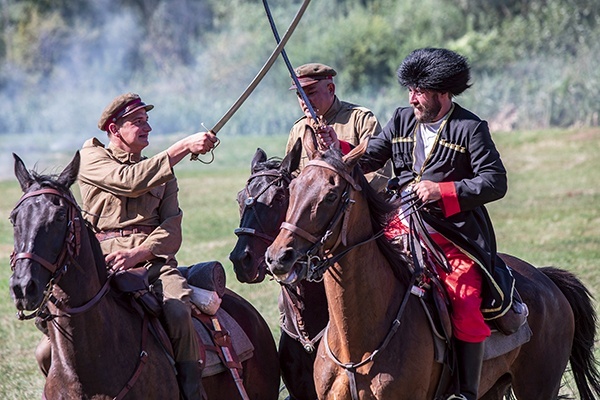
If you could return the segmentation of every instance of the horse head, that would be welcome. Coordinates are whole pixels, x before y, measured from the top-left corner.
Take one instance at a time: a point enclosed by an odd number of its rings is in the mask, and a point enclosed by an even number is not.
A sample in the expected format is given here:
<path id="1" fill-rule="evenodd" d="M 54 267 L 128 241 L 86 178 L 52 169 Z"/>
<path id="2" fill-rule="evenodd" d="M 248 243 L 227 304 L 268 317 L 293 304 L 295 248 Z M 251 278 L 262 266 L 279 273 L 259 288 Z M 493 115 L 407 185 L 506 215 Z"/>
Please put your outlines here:
<path id="1" fill-rule="evenodd" d="M 23 162 L 17 155 L 13 154 L 15 160 L 14 169 L 16 177 L 24 193 L 9 216 L 14 229 L 14 250 L 11 256 L 10 292 L 16 307 L 19 311 L 36 309 L 40 306 L 51 283 L 59 278 L 67 261 L 77 250 L 78 244 L 74 234 L 76 219 L 80 217 L 79 210 L 69 188 L 76 180 L 79 168 L 80 157 L 78 151 L 68 166 L 57 176 L 41 175 L 27 170 Z"/>
<path id="2" fill-rule="evenodd" d="M 318 276 L 312 276 L 315 260 L 326 261 L 337 246 L 341 244 L 345 247 L 348 224 L 347 214 L 353 201 L 353 193 L 360 192 L 367 184 L 357 165 L 358 161 L 366 149 L 367 141 L 363 142 L 344 157 L 336 150 L 319 151 L 317 147 L 312 130 L 307 128 L 303 140 L 309 161 L 298 177 L 294 179 L 290 185 L 290 202 L 285 221 L 279 234 L 266 253 L 266 262 L 271 273 L 282 283 L 292 284 L 306 278 L 319 280 Z"/>
<path id="3" fill-rule="evenodd" d="M 284 219 L 289 204 L 289 186 L 294 171 L 298 169 L 301 155 L 301 140 L 299 139 L 289 153 L 280 161 L 273 159 L 268 159 L 266 154 L 261 148 L 257 149 L 251 164 L 251 174 L 244 188 L 238 193 L 237 198 L 240 209 L 240 227 L 235 230 L 238 240 L 229 257 L 232 262 L 238 281 L 246 283 L 257 283 L 263 281 L 266 273 L 266 266 L 264 262 L 264 253 L 279 231 L 281 223 Z"/>

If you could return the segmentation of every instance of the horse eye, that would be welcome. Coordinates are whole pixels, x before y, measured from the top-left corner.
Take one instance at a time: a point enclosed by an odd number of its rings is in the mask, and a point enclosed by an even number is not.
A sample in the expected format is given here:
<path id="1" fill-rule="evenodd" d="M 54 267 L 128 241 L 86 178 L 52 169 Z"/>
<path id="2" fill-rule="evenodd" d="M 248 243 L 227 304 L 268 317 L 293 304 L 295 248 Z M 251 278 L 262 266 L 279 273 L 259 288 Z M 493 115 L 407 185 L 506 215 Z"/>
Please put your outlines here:
<path id="1" fill-rule="evenodd" d="M 337 194 L 333 193 L 328 193 L 325 197 L 325 201 L 332 203 L 336 201 L 337 197 Z"/>
<path id="2" fill-rule="evenodd" d="M 63 209 L 61 209 L 57 214 L 57 220 L 61 222 L 65 221 L 66 219 L 66 211 Z"/>

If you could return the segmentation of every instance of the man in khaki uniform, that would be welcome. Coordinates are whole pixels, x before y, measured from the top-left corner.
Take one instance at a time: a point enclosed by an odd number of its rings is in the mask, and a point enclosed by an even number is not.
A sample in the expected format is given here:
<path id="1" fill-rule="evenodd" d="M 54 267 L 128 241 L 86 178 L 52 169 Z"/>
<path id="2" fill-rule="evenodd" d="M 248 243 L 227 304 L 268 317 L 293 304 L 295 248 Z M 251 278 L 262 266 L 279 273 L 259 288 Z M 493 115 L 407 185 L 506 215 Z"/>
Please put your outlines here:
<path id="1" fill-rule="evenodd" d="M 326 65 L 318 63 L 309 63 L 296 68 L 295 72 L 302 88 L 305 92 L 316 114 L 323 119 L 315 124 L 308 108 L 298 92 L 298 102 L 304 114 L 291 128 L 286 148 L 286 154 L 291 150 L 297 139 L 303 136 L 306 124 L 310 124 L 316 130 L 319 147 L 327 148 L 332 143 L 324 143 L 319 134 L 323 131 L 334 130 L 337 136 L 345 145 L 349 144 L 354 146 L 371 135 L 378 135 L 382 129 L 377 119 L 369 109 L 340 100 L 335 93 L 335 85 L 332 78 L 338 74 L 334 69 Z M 391 163 L 387 163 L 383 168 L 366 176 L 375 189 L 380 192 L 386 189 L 388 179 L 392 176 Z M 300 165 L 301 170 L 307 162 L 307 155 L 303 149 Z M 298 90 L 294 82 L 289 90 Z"/>
<path id="2" fill-rule="evenodd" d="M 86 141 L 81 150 L 81 161 L 79 181 L 86 219 L 95 229 L 108 266 L 115 271 L 143 266 L 148 269 L 150 282 L 164 295 L 163 320 L 172 343 L 181 392 L 184 399 L 201 399 L 201 369 L 199 363 L 199 349 L 191 318 L 190 297 L 191 291 L 186 281 L 178 271 L 175 256 L 182 242 L 181 224 L 183 215 L 178 203 L 178 184 L 172 168 L 189 153 L 203 154 L 212 149 L 217 139 L 212 133 L 202 132 L 191 135 L 175 143 L 165 150 L 150 158 L 142 156 L 142 150 L 149 144 L 148 137 L 151 130 L 147 113 L 154 106 L 143 102 L 137 94 L 129 93 L 116 97 L 104 110 L 98 124 L 99 128 L 107 133 L 109 142 L 106 147 L 96 137 Z"/>

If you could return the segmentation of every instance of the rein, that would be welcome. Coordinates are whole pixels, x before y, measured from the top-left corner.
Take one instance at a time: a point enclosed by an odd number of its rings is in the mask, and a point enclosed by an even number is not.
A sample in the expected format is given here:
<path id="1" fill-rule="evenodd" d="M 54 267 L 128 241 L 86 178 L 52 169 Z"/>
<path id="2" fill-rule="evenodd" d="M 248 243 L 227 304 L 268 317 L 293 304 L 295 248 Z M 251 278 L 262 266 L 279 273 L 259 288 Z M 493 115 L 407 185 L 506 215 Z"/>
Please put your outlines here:
<path id="1" fill-rule="evenodd" d="M 304 257 L 306 261 L 297 261 L 307 265 L 307 274 L 306 279 L 309 281 L 319 282 L 323 280 L 324 272 L 332 265 L 336 263 L 348 253 L 356 248 L 375 240 L 384 235 L 382 231 L 356 244 L 350 246 L 340 253 L 333 255 L 333 253 L 340 243 L 347 245 L 347 236 L 349 212 L 352 205 L 355 202 L 352 198 L 353 191 L 362 191 L 361 186 L 356 182 L 352 176 L 345 171 L 339 171 L 329 164 L 320 160 L 312 160 L 304 167 L 319 167 L 328 169 L 334 172 L 344 179 L 347 185 L 342 195 L 340 204 L 323 235 L 319 238 L 309 233 L 297 226 L 286 222 L 281 223 L 281 228 L 289 231 L 305 239 L 313 244 L 306 253 Z M 340 233 L 333 247 L 329 249 L 324 249 L 325 244 L 340 223 L 342 224 Z"/>
<path id="2" fill-rule="evenodd" d="M 25 252 L 17 253 L 13 250 L 10 259 L 11 271 L 15 269 L 18 260 L 29 259 L 40 264 L 53 274 L 46 287 L 44 297 L 38 309 L 26 316 L 23 311 L 19 309 L 18 316 L 19 320 L 27 320 L 39 316 L 45 321 L 53 319 L 58 315 L 45 314 L 44 310 L 48 301 L 52 302 L 57 308 L 69 316 L 86 312 L 98 303 L 108 293 L 114 273 L 110 273 L 102 287 L 90 300 L 78 307 L 65 307 L 64 299 L 56 298 L 52 293 L 52 288 L 67 271 L 68 265 L 72 264 L 81 269 L 76 260 L 81 248 L 81 216 L 79 207 L 70 192 L 66 194 L 52 188 L 43 188 L 23 195 L 13 210 L 17 209 L 26 199 L 46 194 L 50 194 L 58 196 L 66 201 L 68 205 L 68 233 L 62 249 L 54 264 L 32 252 Z M 141 350 L 137 366 L 129 380 L 113 400 L 122 400 L 133 386 L 140 375 L 148 357 L 146 349 L 148 326 L 148 316 L 144 315 L 142 326 Z"/>
<path id="3" fill-rule="evenodd" d="M 265 170 L 253 174 L 248 178 L 245 189 L 247 197 L 244 203 L 244 207 L 240 221 L 240 227 L 235 229 L 234 232 L 238 237 L 245 234 L 258 237 L 270 245 L 276 238 L 267 234 L 262 223 L 261 224 L 260 216 L 254 206 L 260 197 L 272 186 L 281 182 L 288 186 L 291 181 L 292 175 L 286 171 L 277 170 L 279 171 Z M 303 319 L 299 311 L 299 307 L 292 299 L 289 292 L 290 288 L 286 285 L 282 285 L 282 291 L 285 301 L 290 304 L 293 312 L 293 318 L 289 318 L 293 321 L 294 332 L 289 329 L 281 322 L 279 327 L 284 331 L 292 338 L 301 343 L 306 352 L 313 353 L 315 349 L 315 345 L 323 336 L 325 329 L 321 330 L 315 337 L 311 339 L 305 328 Z M 274 177 L 271 181 L 255 195 L 250 192 L 249 185 L 252 180 L 259 177 Z M 247 210 L 251 210 L 254 214 L 261 231 L 257 231 L 256 229 L 243 226 Z"/>
<path id="4" fill-rule="evenodd" d="M 336 364 L 345 370 L 349 380 L 349 384 L 352 397 L 353 400 L 359 400 L 355 376 L 357 368 L 373 361 L 376 355 L 386 348 L 392 338 L 396 333 L 402 323 L 401 319 L 411 294 L 413 294 L 411 290 L 406 290 L 404 294 L 403 299 L 396 316 L 392 323 L 392 325 L 385 338 L 379 347 L 371 353 L 368 357 L 357 363 L 347 362 L 349 363 L 342 363 L 335 355 L 331 349 L 328 342 L 329 322 L 326 327 L 323 340 L 326 352 L 330 359 Z M 416 270 L 411 276 L 410 285 L 413 285 L 417 280 L 419 274 Z"/>
<path id="5" fill-rule="evenodd" d="M 80 254 L 81 242 L 81 217 L 79 212 L 79 207 L 70 193 L 66 194 L 54 188 L 43 188 L 23 195 L 14 208 L 15 210 L 27 199 L 45 194 L 50 194 L 58 196 L 67 202 L 68 206 L 68 230 L 63 247 L 55 262 L 51 262 L 32 252 L 25 252 L 17 253 L 13 250 L 10 259 L 11 271 L 15 269 L 18 260 L 29 259 L 38 263 L 53 275 L 46 286 L 44 297 L 37 310 L 26 316 L 23 310 L 19 310 L 17 315 L 20 320 L 27 320 L 45 314 L 43 308 L 48 301 L 52 302 L 56 307 L 67 314 L 72 315 L 85 312 L 91 308 L 99 302 L 109 290 L 109 284 L 113 275 L 114 274 L 110 274 L 100 291 L 91 299 L 83 305 L 72 308 L 64 306 L 64 300 L 56 298 L 52 293 L 52 288 L 61 278 L 67 271 L 69 263 L 81 268 L 75 259 Z M 55 317 L 51 315 L 47 315 L 42 318 L 46 321 Z"/>
<path id="6" fill-rule="evenodd" d="M 322 281 L 324 271 L 343 257 L 350 251 L 369 242 L 375 240 L 383 235 L 382 231 L 348 248 L 336 255 L 331 255 L 341 241 L 345 241 L 345 226 L 349 217 L 350 205 L 355 202 L 351 198 L 352 189 L 358 191 L 362 189 L 346 171 L 339 171 L 329 164 L 320 160 L 312 160 L 305 168 L 311 166 L 326 168 L 336 173 L 346 181 L 347 187 L 342 196 L 342 200 L 324 235 L 319 239 L 298 227 L 286 222 L 282 224 L 282 228 L 286 229 L 314 243 L 305 255 L 308 266 L 307 277 L 317 277 Z M 350 362 L 346 363 L 341 362 L 331 349 L 328 342 L 329 322 L 324 330 L 323 341 L 327 355 L 335 364 L 344 369 L 348 377 L 351 395 L 353 400 L 359 399 L 355 376 L 357 368 L 372 362 L 377 355 L 385 349 L 401 325 L 401 318 L 405 310 L 412 291 L 406 290 L 396 316 L 388 333 L 378 348 L 371 352 L 369 356 L 357 363 Z M 322 252 L 325 257 L 314 256 L 315 252 L 321 250 L 327 240 L 332 234 L 334 229 L 343 218 L 342 230 L 333 248 Z M 417 281 L 419 271 L 414 270 L 410 279 L 409 288 Z"/>

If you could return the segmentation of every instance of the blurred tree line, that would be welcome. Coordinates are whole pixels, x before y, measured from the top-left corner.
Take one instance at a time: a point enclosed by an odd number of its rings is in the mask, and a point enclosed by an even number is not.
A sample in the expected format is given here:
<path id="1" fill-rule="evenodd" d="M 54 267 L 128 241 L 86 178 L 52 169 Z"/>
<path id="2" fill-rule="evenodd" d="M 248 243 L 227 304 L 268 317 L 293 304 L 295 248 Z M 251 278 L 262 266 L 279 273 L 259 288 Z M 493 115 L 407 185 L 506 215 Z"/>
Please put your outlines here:
<path id="1" fill-rule="evenodd" d="M 79 133 L 83 130 L 93 135 L 97 118 L 107 101 L 123 91 L 135 91 L 158 106 L 152 116 L 155 130 L 168 133 L 201 129 L 201 121 L 209 127 L 225 112 L 258 71 L 276 45 L 260 0 L 0 0 L 0 133 L 38 131 Z M 600 16 L 598 0 L 353 0 L 313 0 L 286 49 L 293 64 L 321 61 L 339 70 L 336 82 L 339 97 L 368 106 L 385 123 L 395 107 L 406 104 L 406 94 L 396 83 L 395 71 L 404 57 L 416 47 L 448 47 L 470 58 L 474 86 L 457 100 L 487 120 L 498 130 L 599 125 L 600 93 L 600 40 Z M 300 114 L 293 93 L 288 93 L 289 74 L 280 59 L 253 95 L 225 128 L 234 132 L 285 133 Z M 270 0 L 270 5 L 281 36 L 301 4 L 301 0 Z"/>

